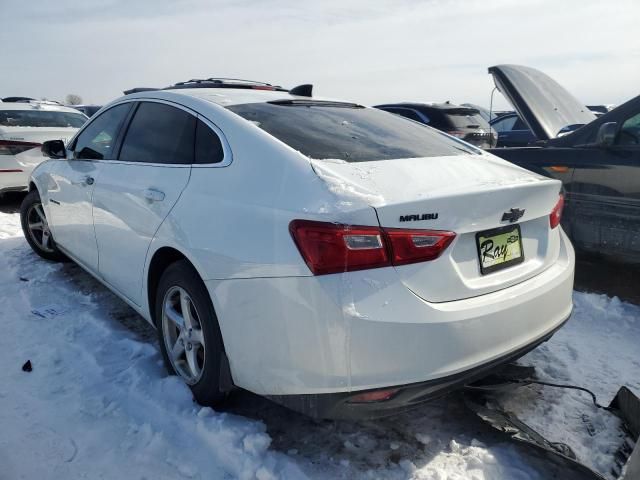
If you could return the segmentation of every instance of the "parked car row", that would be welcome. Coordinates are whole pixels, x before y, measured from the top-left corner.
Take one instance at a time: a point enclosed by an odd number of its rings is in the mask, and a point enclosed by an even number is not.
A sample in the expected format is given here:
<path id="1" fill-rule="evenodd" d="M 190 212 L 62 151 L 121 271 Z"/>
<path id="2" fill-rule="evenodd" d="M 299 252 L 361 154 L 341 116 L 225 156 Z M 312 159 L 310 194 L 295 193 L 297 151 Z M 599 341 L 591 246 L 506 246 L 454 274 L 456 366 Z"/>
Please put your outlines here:
<path id="1" fill-rule="evenodd" d="M 603 255 L 627 263 L 640 263 L 640 95 L 603 114 L 598 116 L 547 75 L 532 68 L 510 65 L 502 65 L 490 68 L 499 89 L 511 102 L 520 118 L 524 120 L 538 140 L 534 146 L 491 149 L 491 153 L 530 170 L 562 181 L 566 200 L 565 206 L 564 227 L 575 245 L 582 250 Z"/>
<path id="2" fill-rule="evenodd" d="M 452 135 L 480 148 L 488 148 L 495 147 L 498 139 L 496 132 L 483 117 L 478 109 L 474 108 L 455 105 L 448 102 L 442 104 L 432 103 L 428 104 L 420 103 L 402 103 L 378 105 L 375 107 L 432 127 Z"/>

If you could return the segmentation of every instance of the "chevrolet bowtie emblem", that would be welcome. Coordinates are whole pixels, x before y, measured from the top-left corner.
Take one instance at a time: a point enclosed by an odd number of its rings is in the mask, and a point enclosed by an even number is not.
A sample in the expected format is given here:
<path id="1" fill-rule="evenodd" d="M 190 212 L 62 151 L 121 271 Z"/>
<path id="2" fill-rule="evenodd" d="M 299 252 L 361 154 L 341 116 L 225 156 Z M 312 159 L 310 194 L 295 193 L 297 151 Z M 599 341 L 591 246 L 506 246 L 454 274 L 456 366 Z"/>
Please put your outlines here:
<path id="1" fill-rule="evenodd" d="M 505 212 L 503 213 L 501 221 L 508 221 L 512 223 L 516 222 L 519 219 L 524 215 L 525 211 L 524 209 L 511 208 L 509 212 Z"/>

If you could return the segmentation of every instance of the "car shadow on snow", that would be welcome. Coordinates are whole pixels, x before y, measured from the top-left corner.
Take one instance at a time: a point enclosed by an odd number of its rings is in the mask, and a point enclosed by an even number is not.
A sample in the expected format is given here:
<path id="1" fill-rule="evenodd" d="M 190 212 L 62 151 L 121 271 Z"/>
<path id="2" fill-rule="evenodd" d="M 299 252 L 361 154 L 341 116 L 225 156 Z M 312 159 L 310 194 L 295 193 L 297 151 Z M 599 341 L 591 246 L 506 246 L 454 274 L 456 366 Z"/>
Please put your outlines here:
<path id="1" fill-rule="evenodd" d="M 368 421 L 349 421 L 315 420 L 287 409 L 264 398 L 239 389 L 230 396 L 226 411 L 264 422 L 274 449 L 291 456 L 310 477 L 351 479 L 356 478 L 416 478 L 415 471 L 419 470 L 419 478 L 447 478 L 448 473 L 457 472 L 464 478 L 476 478 L 472 474 L 475 470 L 484 472 L 478 478 L 556 478 L 557 470 L 521 445 L 506 442 L 503 436 L 484 423 L 465 406 L 464 393 L 457 392 L 422 405 L 410 411 L 390 417 Z"/>

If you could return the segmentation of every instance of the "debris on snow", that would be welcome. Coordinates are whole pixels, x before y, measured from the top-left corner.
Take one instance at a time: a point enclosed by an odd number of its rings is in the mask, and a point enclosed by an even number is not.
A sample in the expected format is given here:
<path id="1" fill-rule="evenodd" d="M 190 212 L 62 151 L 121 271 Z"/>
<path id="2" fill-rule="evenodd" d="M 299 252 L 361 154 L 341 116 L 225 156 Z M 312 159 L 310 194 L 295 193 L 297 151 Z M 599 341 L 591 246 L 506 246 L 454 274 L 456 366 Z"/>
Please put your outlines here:
<path id="1" fill-rule="evenodd" d="M 22 366 L 21 368 L 23 372 L 31 372 L 32 370 L 32 364 L 30 360 L 27 360 Z"/>

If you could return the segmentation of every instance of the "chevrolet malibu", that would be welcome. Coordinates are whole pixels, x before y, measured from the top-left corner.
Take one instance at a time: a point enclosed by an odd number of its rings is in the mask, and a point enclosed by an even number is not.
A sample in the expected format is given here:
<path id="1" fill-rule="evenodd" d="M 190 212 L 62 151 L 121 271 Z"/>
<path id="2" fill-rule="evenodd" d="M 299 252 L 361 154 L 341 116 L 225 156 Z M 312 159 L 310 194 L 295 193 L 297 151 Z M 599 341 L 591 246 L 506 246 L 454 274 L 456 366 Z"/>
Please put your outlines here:
<path id="1" fill-rule="evenodd" d="M 69 142 L 47 141 L 41 149 L 50 158 L 35 169 L 20 213 L 25 237 L 35 252 L 49 261 L 70 258 L 107 286 L 157 328 L 162 353 L 169 373 L 181 376 L 201 404 L 220 406 L 231 389 L 238 386 L 310 415 L 325 418 L 364 418 L 402 411 L 480 378 L 501 364 L 521 356 L 551 336 L 571 316 L 574 261 L 573 248 L 559 225 L 563 204 L 560 182 L 522 169 L 441 132 L 383 111 L 352 103 L 311 97 L 308 89 L 287 90 L 262 83 L 209 79 L 186 82 L 163 89 L 137 89 L 100 110 Z"/>

